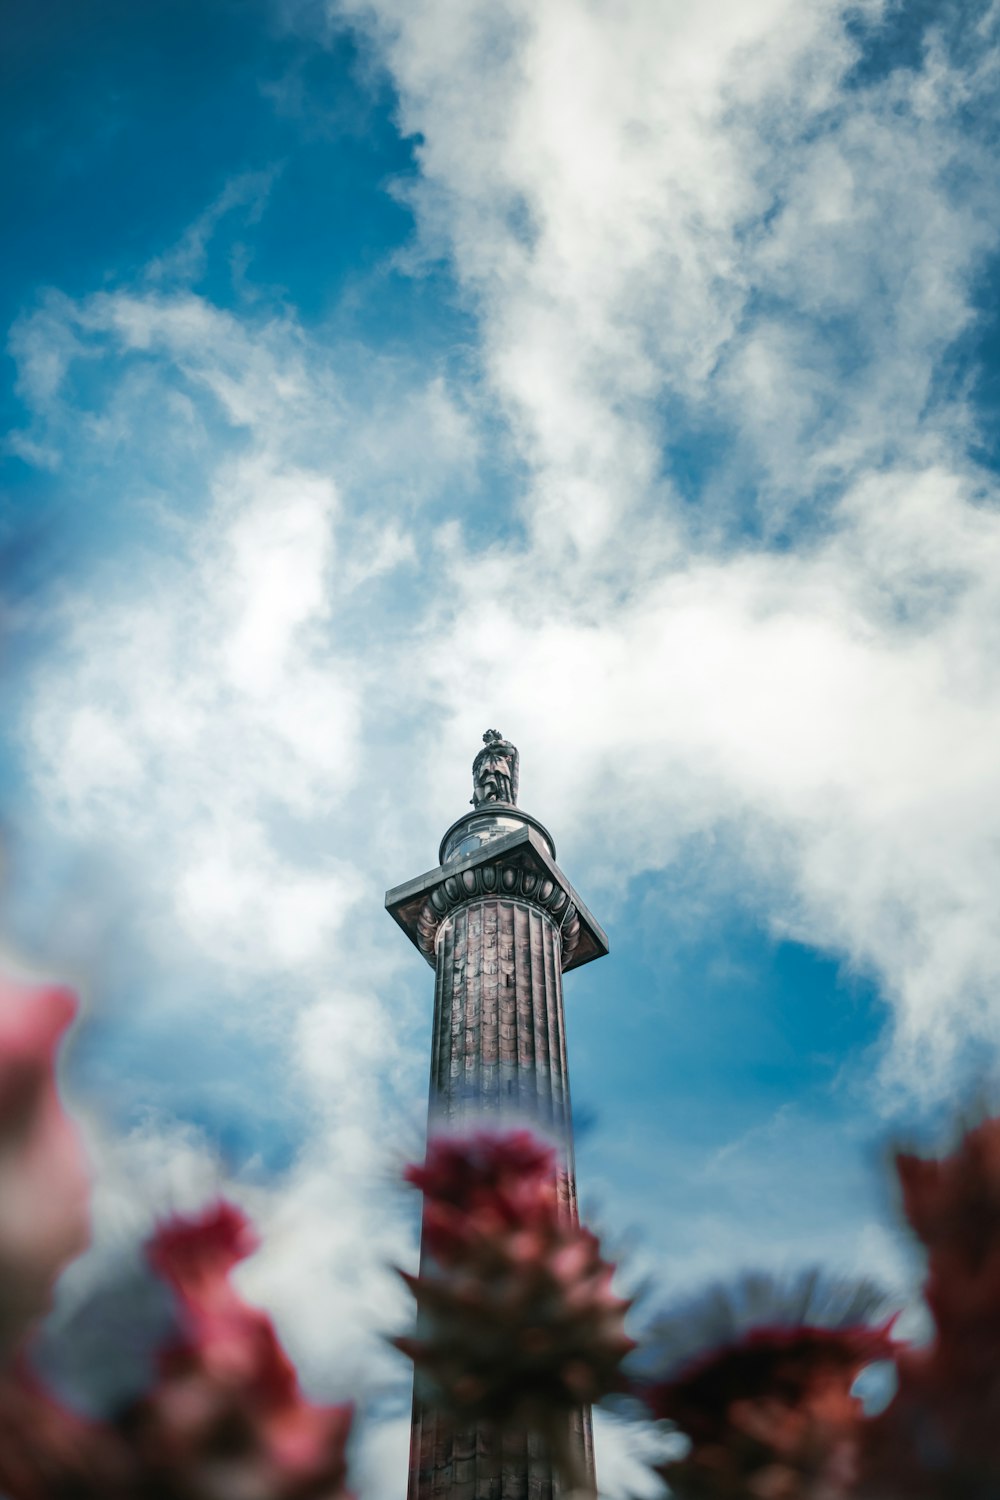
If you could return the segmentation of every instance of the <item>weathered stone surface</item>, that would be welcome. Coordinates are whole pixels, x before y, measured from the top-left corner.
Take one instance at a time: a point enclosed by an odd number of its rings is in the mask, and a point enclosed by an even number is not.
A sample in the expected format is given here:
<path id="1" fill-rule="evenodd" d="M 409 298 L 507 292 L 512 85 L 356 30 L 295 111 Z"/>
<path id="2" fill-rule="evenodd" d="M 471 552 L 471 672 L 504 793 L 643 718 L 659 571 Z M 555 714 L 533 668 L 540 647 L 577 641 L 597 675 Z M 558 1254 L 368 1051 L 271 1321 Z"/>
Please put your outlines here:
<path id="1" fill-rule="evenodd" d="M 505 1114 L 532 1121 L 569 1149 L 571 1132 L 563 1018 L 559 928 L 545 912 L 520 901 L 495 896 L 469 901 L 452 911 L 442 922 L 438 938 L 430 1106 L 432 1123 L 446 1126 Z"/>
<path id="2" fill-rule="evenodd" d="M 559 962 L 564 972 L 608 953 L 607 937 L 550 855 L 548 842 L 536 829 L 527 824 L 460 859 L 453 860 L 387 892 L 385 900 L 388 911 L 431 965 L 435 964 L 439 930 L 447 914 L 475 898 L 496 893 L 534 906 L 552 916 L 560 932 Z"/>

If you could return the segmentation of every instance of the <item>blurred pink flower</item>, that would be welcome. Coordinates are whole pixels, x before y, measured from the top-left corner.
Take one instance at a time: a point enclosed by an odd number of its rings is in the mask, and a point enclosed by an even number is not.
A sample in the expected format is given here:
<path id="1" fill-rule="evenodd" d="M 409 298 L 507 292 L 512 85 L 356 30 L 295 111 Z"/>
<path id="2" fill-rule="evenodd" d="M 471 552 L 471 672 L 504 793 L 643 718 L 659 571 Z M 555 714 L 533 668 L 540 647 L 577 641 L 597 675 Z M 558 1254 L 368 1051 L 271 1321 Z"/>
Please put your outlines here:
<path id="1" fill-rule="evenodd" d="M 666 1466 L 663 1473 L 675 1495 L 749 1500 L 830 1500 L 853 1493 L 858 1474 L 858 1446 L 863 1409 L 850 1389 L 862 1367 L 888 1355 L 882 1336 L 869 1330 L 802 1329 L 758 1329 L 749 1333 L 741 1346 L 713 1352 L 695 1367 L 650 1394 L 652 1415 L 672 1420 L 693 1445 L 685 1457 Z"/>
<path id="2" fill-rule="evenodd" d="M 249 1225 L 237 1209 L 221 1203 L 194 1220 L 174 1219 L 162 1226 L 149 1245 L 150 1261 L 178 1295 L 178 1333 L 160 1354 L 158 1379 L 150 1391 L 106 1424 L 86 1422 L 48 1395 L 24 1365 L 13 1367 L 0 1382 L 0 1491 L 11 1500 L 351 1500 L 346 1488 L 346 1448 L 354 1415 L 351 1406 L 321 1407 L 302 1397 L 294 1370 L 279 1344 L 268 1316 L 244 1303 L 229 1281 L 229 1270 L 257 1244 Z"/>
<path id="3" fill-rule="evenodd" d="M 432 1259 L 416 1277 L 403 1274 L 418 1303 L 417 1335 L 394 1341 L 416 1364 L 428 1401 L 462 1424 L 482 1421 L 498 1429 L 523 1427 L 543 1434 L 555 1461 L 567 1469 L 573 1464 L 568 1438 L 570 1413 L 624 1386 L 620 1363 L 634 1346 L 623 1327 L 629 1303 L 611 1292 L 613 1266 L 602 1259 L 599 1240 L 560 1206 L 556 1189 L 556 1153 L 525 1131 L 431 1139 L 425 1165 L 407 1168 L 406 1178 L 424 1191 L 424 1244 Z"/>
<path id="4" fill-rule="evenodd" d="M 195 1220 L 171 1220 L 154 1235 L 148 1250 L 151 1265 L 172 1285 L 179 1301 L 180 1323 L 177 1337 L 160 1355 L 160 1377 L 154 1389 L 124 1415 L 118 1426 L 133 1450 L 141 1473 L 162 1497 L 193 1500 L 346 1500 L 346 1448 L 353 1417 L 352 1406 L 322 1407 L 308 1402 L 301 1394 L 294 1368 L 281 1348 L 269 1317 L 244 1302 L 228 1279 L 231 1268 L 257 1246 L 252 1229 L 238 1210 L 222 1202 Z"/>
<path id="5" fill-rule="evenodd" d="M 678 1500 L 843 1500 L 854 1494 L 859 1477 L 863 1410 L 851 1387 L 866 1365 L 892 1357 L 891 1320 L 875 1327 L 853 1321 L 874 1306 L 874 1291 L 866 1285 L 853 1289 L 826 1288 L 814 1273 L 785 1289 L 766 1278 L 750 1278 L 727 1294 L 718 1290 L 653 1330 L 662 1345 L 684 1348 L 691 1332 L 703 1335 L 715 1325 L 719 1338 L 693 1353 L 688 1347 L 667 1377 L 647 1380 L 640 1392 L 653 1418 L 670 1420 L 691 1445 L 683 1457 L 669 1461 L 660 1471 Z M 801 1321 L 805 1316 L 833 1315 L 840 1303 L 836 1327 Z M 745 1304 L 758 1315 L 749 1325 L 741 1326 Z"/>
<path id="6" fill-rule="evenodd" d="M 424 1192 L 423 1243 L 440 1264 L 446 1264 L 466 1254 L 469 1246 L 490 1235 L 548 1225 L 556 1211 L 556 1152 L 525 1129 L 500 1133 L 481 1131 L 465 1136 L 440 1136 L 429 1139 L 425 1163 L 406 1167 L 403 1178 Z"/>
<path id="7" fill-rule="evenodd" d="M 63 988 L 32 986 L 0 978 L 0 1359 L 11 1352 L 28 1325 L 48 1309 L 55 1280 L 65 1263 L 85 1249 L 89 1236 L 89 1178 L 78 1133 L 60 1105 L 53 1066 L 57 1044 L 76 1013 L 76 1002 L 72 994 Z"/>

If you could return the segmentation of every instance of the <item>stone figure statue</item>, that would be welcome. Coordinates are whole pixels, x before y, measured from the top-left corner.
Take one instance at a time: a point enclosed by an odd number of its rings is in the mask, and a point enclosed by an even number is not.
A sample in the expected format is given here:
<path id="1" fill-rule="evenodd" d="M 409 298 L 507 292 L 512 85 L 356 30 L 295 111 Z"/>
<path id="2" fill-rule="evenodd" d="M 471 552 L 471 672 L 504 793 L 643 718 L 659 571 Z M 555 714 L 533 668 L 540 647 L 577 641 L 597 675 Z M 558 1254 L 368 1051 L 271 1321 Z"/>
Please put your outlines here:
<path id="1" fill-rule="evenodd" d="M 471 801 L 474 806 L 492 803 L 516 805 L 518 788 L 519 754 L 514 745 L 503 737 L 498 730 L 490 729 L 483 735 L 484 747 L 476 756 L 473 766 L 474 791 Z"/>

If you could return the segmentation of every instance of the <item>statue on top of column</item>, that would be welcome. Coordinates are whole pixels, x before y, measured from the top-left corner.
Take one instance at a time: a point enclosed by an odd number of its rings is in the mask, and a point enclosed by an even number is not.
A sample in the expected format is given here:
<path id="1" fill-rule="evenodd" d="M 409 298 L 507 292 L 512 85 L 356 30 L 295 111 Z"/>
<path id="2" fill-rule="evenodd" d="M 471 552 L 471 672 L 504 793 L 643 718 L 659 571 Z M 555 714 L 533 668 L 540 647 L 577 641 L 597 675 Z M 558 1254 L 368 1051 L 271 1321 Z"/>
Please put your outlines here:
<path id="1" fill-rule="evenodd" d="M 503 737 L 499 730 L 489 729 L 483 735 L 484 747 L 476 756 L 473 766 L 474 793 L 471 801 L 474 806 L 493 803 L 516 805 L 518 788 L 519 755 L 514 745 Z"/>

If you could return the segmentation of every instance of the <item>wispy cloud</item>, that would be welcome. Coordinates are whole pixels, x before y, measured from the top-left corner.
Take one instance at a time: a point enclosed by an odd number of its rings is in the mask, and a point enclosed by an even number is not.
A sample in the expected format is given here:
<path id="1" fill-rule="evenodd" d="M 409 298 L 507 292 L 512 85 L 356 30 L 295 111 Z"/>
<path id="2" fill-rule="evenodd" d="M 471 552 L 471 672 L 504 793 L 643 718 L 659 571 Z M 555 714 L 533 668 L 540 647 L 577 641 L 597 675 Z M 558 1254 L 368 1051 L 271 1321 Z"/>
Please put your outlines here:
<path id="1" fill-rule="evenodd" d="M 146 269 L 146 275 L 152 282 L 168 284 L 178 282 L 186 285 L 196 282 L 206 270 L 211 240 L 221 222 L 235 210 L 243 210 L 243 222 L 248 228 L 259 222 L 279 168 L 273 168 L 267 171 L 242 173 L 227 183 L 220 194 L 184 232 L 175 246 L 152 261 Z"/>

